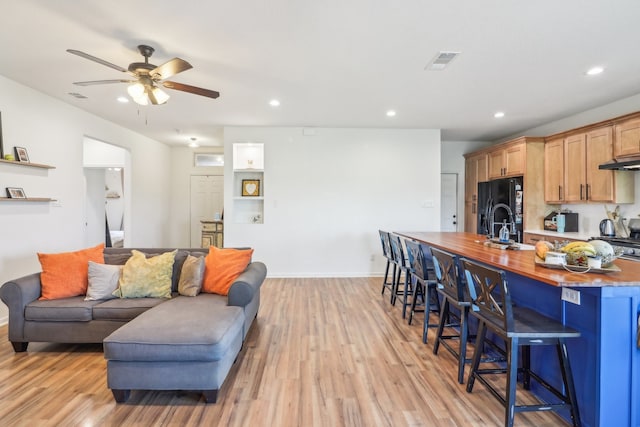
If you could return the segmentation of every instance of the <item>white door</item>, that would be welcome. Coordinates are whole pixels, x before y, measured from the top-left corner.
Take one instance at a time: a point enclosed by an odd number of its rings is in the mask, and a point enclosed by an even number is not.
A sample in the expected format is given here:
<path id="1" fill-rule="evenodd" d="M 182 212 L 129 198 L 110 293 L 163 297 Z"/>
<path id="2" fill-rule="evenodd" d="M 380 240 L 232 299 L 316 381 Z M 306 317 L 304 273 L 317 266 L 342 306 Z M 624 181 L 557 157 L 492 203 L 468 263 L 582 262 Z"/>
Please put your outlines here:
<path id="1" fill-rule="evenodd" d="M 224 178 L 222 175 L 218 176 L 209 176 L 191 176 L 190 195 L 190 206 L 191 218 L 190 233 L 191 237 L 190 241 L 191 247 L 196 248 L 201 247 L 201 220 L 214 220 L 216 214 L 222 215 L 223 211 L 223 199 Z"/>
<path id="2" fill-rule="evenodd" d="M 441 176 L 441 231 L 447 232 L 452 231 L 457 231 L 458 216 L 457 211 L 457 174 L 453 173 L 443 173 Z"/>

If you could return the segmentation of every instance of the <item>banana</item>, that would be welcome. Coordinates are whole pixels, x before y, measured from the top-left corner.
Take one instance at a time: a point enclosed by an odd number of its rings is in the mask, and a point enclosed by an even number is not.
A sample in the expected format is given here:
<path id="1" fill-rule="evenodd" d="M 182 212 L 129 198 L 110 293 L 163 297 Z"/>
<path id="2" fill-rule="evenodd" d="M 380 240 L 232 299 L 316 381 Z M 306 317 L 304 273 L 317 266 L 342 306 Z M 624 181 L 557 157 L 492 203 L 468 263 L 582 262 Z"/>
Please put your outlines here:
<path id="1" fill-rule="evenodd" d="M 584 241 L 576 241 L 568 244 L 561 248 L 561 251 L 566 253 L 573 252 L 583 252 L 588 255 L 595 256 L 596 252 L 595 248 L 589 243 Z"/>

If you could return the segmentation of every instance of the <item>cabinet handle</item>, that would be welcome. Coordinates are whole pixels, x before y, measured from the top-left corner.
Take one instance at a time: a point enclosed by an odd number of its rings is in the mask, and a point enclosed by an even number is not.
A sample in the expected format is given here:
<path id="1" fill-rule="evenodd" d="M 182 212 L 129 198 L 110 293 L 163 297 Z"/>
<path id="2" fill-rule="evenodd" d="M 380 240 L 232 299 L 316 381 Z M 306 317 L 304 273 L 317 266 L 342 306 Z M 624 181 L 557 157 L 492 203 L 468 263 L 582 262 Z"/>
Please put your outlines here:
<path id="1" fill-rule="evenodd" d="M 588 184 L 586 184 L 586 200 L 589 200 L 590 185 Z"/>
<path id="2" fill-rule="evenodd" d="M 583 200 L 583 184 L 580 184 L 580 200 Z"/>
<path id="3" fill-rule="evenodd" d="M 561 188 L 562 188 L 559 184 L 558 189 L 558 200 L 562 200 L 561 192 Z"/>

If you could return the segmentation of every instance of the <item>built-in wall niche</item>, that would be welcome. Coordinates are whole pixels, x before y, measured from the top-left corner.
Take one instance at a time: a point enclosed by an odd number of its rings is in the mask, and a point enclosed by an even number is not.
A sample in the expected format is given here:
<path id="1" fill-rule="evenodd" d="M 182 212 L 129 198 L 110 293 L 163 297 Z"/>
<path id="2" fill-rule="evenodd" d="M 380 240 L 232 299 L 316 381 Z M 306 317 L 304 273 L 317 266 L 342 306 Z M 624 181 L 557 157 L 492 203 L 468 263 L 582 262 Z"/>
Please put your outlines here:
<path id="1" fill-rule="evenodd" d="M 264 170 L 264 143 L 235 143 L 234 147 L 233 166 L 234 170 L 253 169 Z"/>
<path id="2" fill-rule="evenodd" d="M 264 144 L 260 143 L 233 143 L 233 219 L 235 223 L 260 224 L 264 223 Z"/>

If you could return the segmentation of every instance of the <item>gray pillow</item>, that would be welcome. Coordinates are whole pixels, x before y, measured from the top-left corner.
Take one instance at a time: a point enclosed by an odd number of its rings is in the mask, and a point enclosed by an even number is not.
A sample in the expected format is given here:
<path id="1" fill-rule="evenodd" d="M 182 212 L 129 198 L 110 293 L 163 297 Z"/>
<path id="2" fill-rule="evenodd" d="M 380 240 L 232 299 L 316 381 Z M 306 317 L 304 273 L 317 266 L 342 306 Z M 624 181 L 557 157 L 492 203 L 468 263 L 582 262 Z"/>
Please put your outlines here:
<path id="1" fill-rule="evenodd" d="M 86 301 L 93 300 L 105 300 L 115 298 L 112 294 L 118 287 L 118 281 L 120 277 L 123 266 L 118 265 L 99 264 L 89 260 L 88 271 L 88 287 L 85 299 Z"/>
<path id="2" fill-rule="evenodd" d="M 204 257 L 197 257 L 189 255 L 184 262 L 181 271 L 178 287 L 178 291 L 180 295 L 189 296 L 195 296 L 199 294 L 201 290 L 205 267 L 205 261 Z"/>

